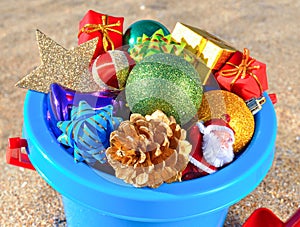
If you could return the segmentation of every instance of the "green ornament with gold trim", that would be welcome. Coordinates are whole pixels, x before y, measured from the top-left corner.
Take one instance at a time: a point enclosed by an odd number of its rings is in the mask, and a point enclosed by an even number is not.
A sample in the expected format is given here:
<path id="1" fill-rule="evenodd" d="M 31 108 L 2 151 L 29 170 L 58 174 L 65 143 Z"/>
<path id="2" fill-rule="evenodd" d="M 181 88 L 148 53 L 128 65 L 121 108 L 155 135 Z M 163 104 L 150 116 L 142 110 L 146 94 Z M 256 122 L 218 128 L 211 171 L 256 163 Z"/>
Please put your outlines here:
<path id="1" fill-rule="evenodd" d="M 195 56 L 191 52 L 186 49 L 185 50 L 186 44 L 186 43 L 182 41 L 181 43 L 176 43 L 178 42 L 173 41 L 170 34 L 165 34 L 163 30 L 164 29 L 160 29 L 153 33 L 151 37 L 150 37 L 145 34 L 144 33 L 142 37 L 138 37 L 136 43 L 133 47 L 129 49 L 129 53 L 132 58 L 137 62 L 141 61 L 144 58 L 155 54 L 162 53 L 167 53 L 172 54 L 183 57 L 186 60 L 191 63 L 194 63 L 196 60 Z"/>
<path id="2" fill-rule="evenodd" d="M 172 54 L 160 53 L 146 57 L 135 66 L 129 75 L 125 91 L 126 97 L 130 110 L 134 113 L 139 113 L 143 115 L 151 114 L 155 111 L 159 109 L 169 116 L 174 116 L 176 120 L 179 124 L 184 125 L 194 118 L 201 104 L 203 91 L 202 85 L 199 74 L 192 65 L 181 57 Z"/>

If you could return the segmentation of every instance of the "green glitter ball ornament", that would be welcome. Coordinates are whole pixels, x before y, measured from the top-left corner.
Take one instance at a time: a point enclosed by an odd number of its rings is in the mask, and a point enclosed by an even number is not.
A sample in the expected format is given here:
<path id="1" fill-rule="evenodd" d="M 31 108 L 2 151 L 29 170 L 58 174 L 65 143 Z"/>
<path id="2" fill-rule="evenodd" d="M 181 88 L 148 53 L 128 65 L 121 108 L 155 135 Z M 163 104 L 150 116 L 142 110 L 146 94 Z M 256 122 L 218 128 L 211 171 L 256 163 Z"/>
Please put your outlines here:
<path id="1" fill-rule="evenodd" d="M 169 116 L 174 116 L 177 122 L 182 125 L 188 123 L 196 114 L 201 104 L 203 92 L 202 83 L 199 74 L 192 65 L 181 57 L 170 54 L 161 53 L 146 57 L 135 66 L 129 75 L 125 91 L 126 97 L 130 110 L 134 113 L 139 113 L 143 115 L 151 114 L 155 111 L 159 109 Z"/>

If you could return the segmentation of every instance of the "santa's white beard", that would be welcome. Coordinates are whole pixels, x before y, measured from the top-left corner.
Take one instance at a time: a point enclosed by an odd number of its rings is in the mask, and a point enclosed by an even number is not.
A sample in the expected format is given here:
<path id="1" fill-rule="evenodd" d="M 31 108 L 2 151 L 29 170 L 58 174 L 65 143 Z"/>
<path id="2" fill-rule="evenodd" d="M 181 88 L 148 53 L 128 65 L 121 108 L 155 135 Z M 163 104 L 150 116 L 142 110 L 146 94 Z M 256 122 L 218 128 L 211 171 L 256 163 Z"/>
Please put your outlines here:
<path id="1" fill-rule="evenodd" d="M 204 159 L 210 164 L 216 167 L 220 167 L 232 161 L 234 157 L 233 146 L 232 148 L 232 143 L 228 143 L 228 148 L 222 145 L 221 141 L 219 139 L 213 132 L 210 132 L 203 135 L 203 146 L 202 144 L 203 155 Z"/>

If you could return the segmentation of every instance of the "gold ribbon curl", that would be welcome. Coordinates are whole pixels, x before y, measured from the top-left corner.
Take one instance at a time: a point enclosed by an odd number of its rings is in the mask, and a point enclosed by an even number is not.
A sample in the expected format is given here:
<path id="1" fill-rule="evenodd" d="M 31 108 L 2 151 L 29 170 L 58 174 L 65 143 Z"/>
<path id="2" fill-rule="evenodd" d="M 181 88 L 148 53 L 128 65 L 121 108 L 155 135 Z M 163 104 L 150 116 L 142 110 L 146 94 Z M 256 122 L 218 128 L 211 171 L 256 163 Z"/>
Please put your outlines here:
<path id="1" fill-rule="evenodd" d="M 261 93 L 263 93 L 263 89 L 261 84 L 257 76 L 253 73 L 252 74 L 252 70 L 257 69 L 261 68 L 260 67 L 259 65 L 251 66 L 250 65 L 257 60 L 253 59 L 255 58 L 250 59 L 250 53 L 248 49 L 246 48 L 244 48 L 242 60 L 240 64 L 241 65 L 236 65 L 230 62 L 226 62 L 227 65 L 230 65 L 234 67 L 233 69 L 228 69 L 220 70 L 220 72 L 219 72 L 221 76 L 228 77 L 235 76 L 233 80 L 231 82 L 230 87 L 232 88 L 236 82 L 239 78 L 244 79 L 247 75 L 247 74 L 254 78 L 254 79 L 257 83 L 260 89 Z"/>
<path id="2" fill-rule="evenodd" d="M 117 21 L 117 23 L 109 24 L 107 24 L 107 15 L 102 15 L 102 24 L 87 24 L 81 28 L 81 29 L 78 34 L 78 38 L 79 37 L 81 33 L 92 33 L 96 31 L 100 31 L 103 35 L 102 41 L 104 50 L 106 51 L 109 49 L 107 49 L 110 43 L 111 47 L 111 49 L 114 50 L 114 44 L 108 34 L 109 31 L 114 32 L 118 34 L 122 35 L 122 32 L 112 28 L 113 27 L 119 26 L 121 25 L 120 21 Z"/>

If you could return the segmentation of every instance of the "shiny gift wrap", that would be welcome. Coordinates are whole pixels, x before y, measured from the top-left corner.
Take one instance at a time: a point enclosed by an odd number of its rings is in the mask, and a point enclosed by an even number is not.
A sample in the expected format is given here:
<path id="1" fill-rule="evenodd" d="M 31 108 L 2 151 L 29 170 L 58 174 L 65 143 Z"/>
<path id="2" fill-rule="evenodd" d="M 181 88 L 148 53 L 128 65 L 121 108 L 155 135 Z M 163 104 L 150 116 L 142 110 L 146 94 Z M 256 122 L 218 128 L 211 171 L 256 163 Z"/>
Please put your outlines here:
<path id="1" fill-rule="evenodd" d="M 96 111 L 85 101 L 81 101 L 78 107 L 73 106 L 71 113 L 71 120 L 67 121 L 59 121 L 56 126 L 63 132 L 57 139 L 57 141 L 67 146 L 74 148 L 74 159 L 76 162 L 85 160 L 87 162 L 93 164 L 97 161 L 101 163 L 105 163 L 107 161 L 105 153 L 106 148 L 109 147 L 109 137 L 112 131 L 114 131 L 119 125 L 121 121 L 121 118 L 117 118 L 112 116 L 113 108 L 111 105 L 106 106 Z"/>
<path id="2" fill-rule="evenodd" d="M 129 107 L 133 113 L 139 113 L 143 115 L 150 114 L 157 110 L 161 110 L 169 116 L 174 116 L 177 122 L 183 125 L 187 123 L 194 118 L 201 103 L 201 99 L 203 91 L 201 81 L 199 75 L 192 65 L 180 57 L 170 54 L 160 53 L 145 58 L 134 67 L 128 78 L 125 91 L 126 97 Z"/>
<path id="3" fill-rule="evenodd" d="M 236 50 L 236 49 L 217 37 L 211 34 L 204 30 L 187 25 L 177 22 L 171 34 L 173 39 L 177 42 L 186 42 L 190 46 L 190 50 L 204 62 L 209 69 L 213 70 L 219 70 L 222 66 Z M 206 78 L 202 78 L 202 80 L 205 84 Z M 208 75 L 203 76 L 209 76 Z"/>
<path id="4" fill-rule="evenodd" d="M 215 75 L 215 77 L 221 88 L 236 94 L 242 98 L 246 101 L 255 98 L 261 98 L 263 91 L 267 90 L 268 86 L 266 70 L 266 65 L 256 60 L 250 56 L 249 50 L 245 48 L 243 52 L 237 51 Z"/>
<path id="5" fill-rule="evenodd" d="M 96 12 L 92 10 L 89 10 L 82 19 L 79 24 L 78 45 L 84 43 L 94 38 L 99 37 L 98 43 L 93 58 L 94 59 L 102 53 L 109 50 L 113 50 L 118 47 L 122 46 L 123 38 L 123 27 L 124 17 L 116 17 L 103 14 Z"/>
<path id="6" fill-rule="evenodd" d="M 213 91 L 204 92 L 203 99 L 201 106 L 198 113 L 198 118 L 204 122 L 208 121 L 212 119 L 221 119 L 225 115 L 230 115 L 230 122 L 228 123 L 235 133 L 235 141 L 233 145 L 234 152 L 238 152 L 242 151 L 244 147 L 248 144 L 252 137 L 254 132 L 255 125 L 254 118 L 251 112 L 245 103 L 243 99 L 233 93 L 227 91 L 221 90 L 211 90 Z"/>

